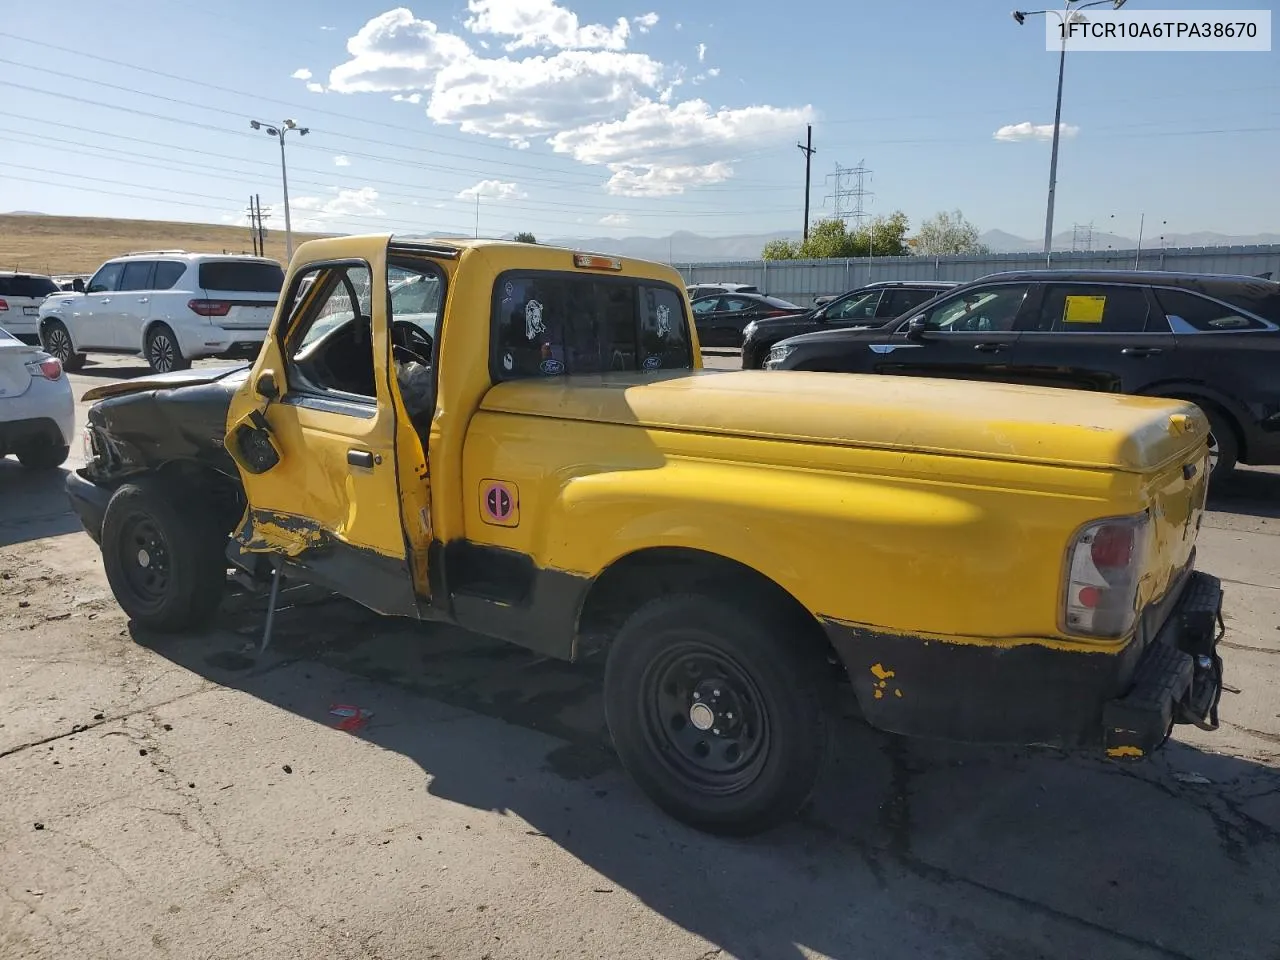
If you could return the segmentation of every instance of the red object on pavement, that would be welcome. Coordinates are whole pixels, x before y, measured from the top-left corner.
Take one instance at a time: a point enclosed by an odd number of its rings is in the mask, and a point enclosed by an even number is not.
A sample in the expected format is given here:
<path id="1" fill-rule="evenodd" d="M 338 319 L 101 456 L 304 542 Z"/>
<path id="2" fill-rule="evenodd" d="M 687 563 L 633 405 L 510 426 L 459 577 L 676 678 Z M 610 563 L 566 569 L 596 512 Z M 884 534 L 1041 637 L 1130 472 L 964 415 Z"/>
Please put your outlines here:
<path id="1" fill-rule="evenodd" d="M 339 704 L 331 706 L 329 711 L 330 715 L 341 718 L 336 728 L 348 732 L 355 732 L 362 728 L 373 715 L 372 711 L 367 710 L 354 705 Z"/>

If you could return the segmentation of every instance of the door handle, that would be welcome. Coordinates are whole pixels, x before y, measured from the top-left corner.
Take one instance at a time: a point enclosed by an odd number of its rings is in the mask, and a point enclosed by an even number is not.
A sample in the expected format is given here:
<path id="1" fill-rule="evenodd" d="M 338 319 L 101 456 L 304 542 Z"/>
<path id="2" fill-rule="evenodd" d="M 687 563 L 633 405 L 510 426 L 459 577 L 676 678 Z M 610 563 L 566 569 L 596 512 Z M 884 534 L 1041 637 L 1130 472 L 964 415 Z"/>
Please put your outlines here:
<path id="1" fill-rule="evenodd" d="M 98 301 L 102 304 L 107 304 L 111 302 L 110 298 L 103 298 Z"/>
<path id="2" fill-rule="evenodd" d="M 991 353 L 995 353 L 1003 351 L 1007 345 L 1001 343 L 979 343 L 975 345 L 974 349 L 980 352 Z"/>
<path id="3" fill-rule="evenodd" d="M 149 303 L 149 298 L 145 297 L 141 297 L 136 301 L 141 304 Z"/>
<path id="4" fill-rule="evenodd" d="M 376 462 L 380 462 L 381 458 L 376 456 L 371 452 L 366 450 L 352 449 L 347 450 L 347 461 L 349 465 L 367 468 L 372 468 Z"/>
<path id="5" fill-rule="evenodd" d="M 1122 355 L 1140 357 L 1138 358 L 1161 354 L 1162 349 L 1155 347 L 1126 347 L 1121 350 Z"/>

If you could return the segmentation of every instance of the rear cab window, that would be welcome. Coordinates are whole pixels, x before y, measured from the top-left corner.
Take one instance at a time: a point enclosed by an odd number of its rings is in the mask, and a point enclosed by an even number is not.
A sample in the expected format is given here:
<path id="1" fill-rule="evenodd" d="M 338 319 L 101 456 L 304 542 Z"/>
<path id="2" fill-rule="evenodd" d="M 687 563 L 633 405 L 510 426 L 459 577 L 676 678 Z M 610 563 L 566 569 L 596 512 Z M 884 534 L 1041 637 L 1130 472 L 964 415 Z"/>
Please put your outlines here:
<path id="1" fill-rule="evenodd" d="M 199 287 L 208 291 L 279 294 L 284 284 L 284 270 L 279 264 L 255 261 L 228 260 L 224 261 L 206 261 L 199 264 Z"/>
<path id="2" fill-rule="evenodd" d="M 664 283 L 636 279 L 590 276 L 575 273 L 511 271 L 498 277 L 493 297 L 491 374 L 494 382 L 520 378 L 628 371 L 693 368 L 691 341 L 682 292 Z"/>

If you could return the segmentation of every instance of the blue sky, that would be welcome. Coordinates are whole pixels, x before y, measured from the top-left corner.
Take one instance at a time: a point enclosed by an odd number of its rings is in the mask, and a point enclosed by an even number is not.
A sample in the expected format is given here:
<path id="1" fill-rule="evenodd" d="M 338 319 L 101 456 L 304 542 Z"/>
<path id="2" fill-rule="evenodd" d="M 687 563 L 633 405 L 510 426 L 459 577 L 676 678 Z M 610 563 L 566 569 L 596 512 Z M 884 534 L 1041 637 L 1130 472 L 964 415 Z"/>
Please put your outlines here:
<path id="1" fill-rule="evenodd" d="M 279 148 L 247 121 L 295 118 L 312 132 L 288 144 L 295 226 L 329 230 L 473 231 L 476 215 L 486 236 L 527 228 L 540 236 L 663 235 L 676 230 L 723 234 L 800 229 L 804 160 L 794 143 L 814 124 L 813 216 L 822 216 L 835 163 L 871 168 L 872 213 L 903 209 L 913 221 L 958 206 L 975 223 L 1037 239 L 1042 233 L 1049 144 L 1022 127 L 997 140 L 998 129 L 1023 124 L 1051 129 L 1057 62 L 1037 21 L 1020 28 L 1009 15 L 1010 0 L 813 2 L 792 7 L 755 0 L 437 0 L 404 7 L 366 0 L 291 2 L 179 0 L 67 0 L 43 4 L 10 2 L 0 28 L 0 211 L 227 222 L 238 219 L 252 191 L 280 210 Z M 1132 237 L 1141 214 L 1171 234 L 1207 230 L 1238 234 L 1280 230 L 1280 52 L 1263 53 L 1073 53 L 1068 57 L 1058 195 L 1057 229 L 1082 221 Z M 1204 6 L 1161 0 L 1162 10 Z"/>

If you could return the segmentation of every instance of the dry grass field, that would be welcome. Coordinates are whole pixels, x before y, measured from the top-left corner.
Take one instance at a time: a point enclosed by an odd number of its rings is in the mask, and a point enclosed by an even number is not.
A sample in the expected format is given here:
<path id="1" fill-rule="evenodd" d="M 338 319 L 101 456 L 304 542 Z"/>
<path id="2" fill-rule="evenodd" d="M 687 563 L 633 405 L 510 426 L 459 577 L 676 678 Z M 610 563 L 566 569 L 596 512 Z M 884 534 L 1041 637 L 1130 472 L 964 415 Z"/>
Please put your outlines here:
<path id="1" fill-rule="evenodd" d="M 252 241 L 247 228 L 208 224 L 119 219 L 0 214 L 0 270 L 18 269 L 47 274 L 90 273 L 109 258 L 137 250 L 178 249 L 194 252 L 215 252 L 252 253 Z M 283 262 L 285 256 L 283 231 L 268 230 L 266 255 Z M 321 235 L 294 233 L 295 244 Z"/>

